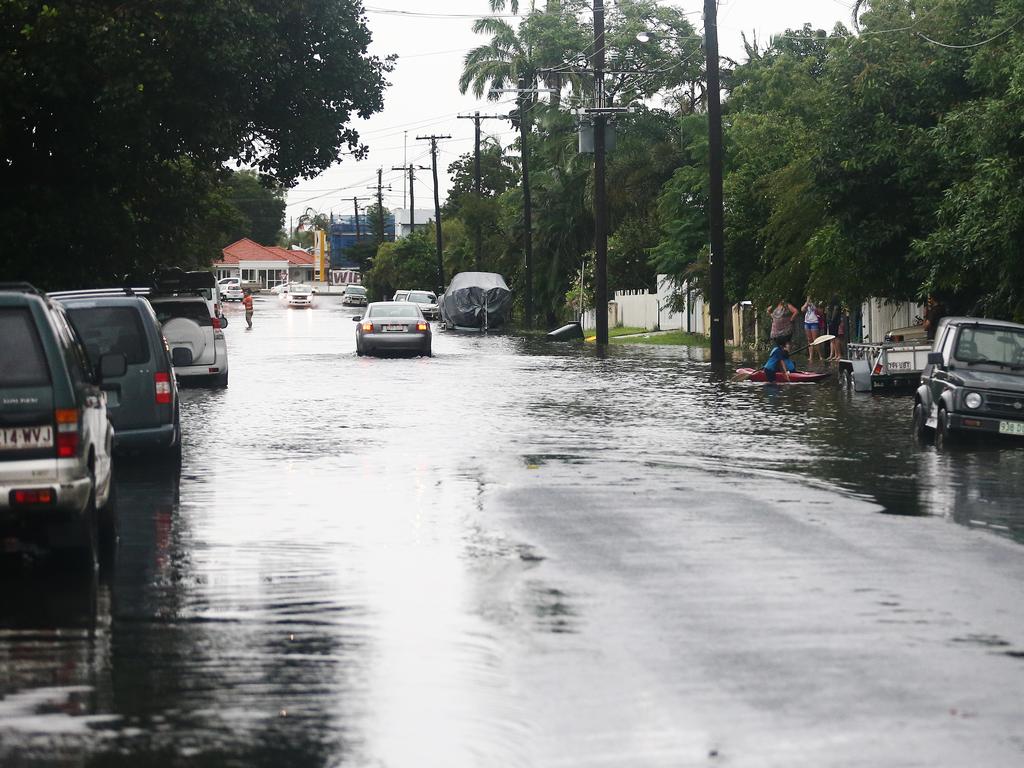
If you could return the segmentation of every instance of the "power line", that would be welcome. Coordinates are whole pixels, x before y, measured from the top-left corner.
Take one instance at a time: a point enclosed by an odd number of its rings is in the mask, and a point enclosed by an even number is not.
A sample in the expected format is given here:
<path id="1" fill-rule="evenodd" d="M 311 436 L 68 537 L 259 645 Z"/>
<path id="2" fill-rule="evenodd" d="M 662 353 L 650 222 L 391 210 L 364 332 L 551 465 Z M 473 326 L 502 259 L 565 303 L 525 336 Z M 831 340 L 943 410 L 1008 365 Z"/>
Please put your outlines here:
<path id="1" fill-rule="evenodd" d="M 1024 21 L 1024 15 L 1010 26 L 997 34 L 985 40 L 976 43 L 960 45 L 944 43 L 933 39 L 919 32 L 914 33 L 919 37 L 927 42 L 947 49 L 964 50 L 979 47 L 990 43 L 1006 35 L 1012 31 Z"/>

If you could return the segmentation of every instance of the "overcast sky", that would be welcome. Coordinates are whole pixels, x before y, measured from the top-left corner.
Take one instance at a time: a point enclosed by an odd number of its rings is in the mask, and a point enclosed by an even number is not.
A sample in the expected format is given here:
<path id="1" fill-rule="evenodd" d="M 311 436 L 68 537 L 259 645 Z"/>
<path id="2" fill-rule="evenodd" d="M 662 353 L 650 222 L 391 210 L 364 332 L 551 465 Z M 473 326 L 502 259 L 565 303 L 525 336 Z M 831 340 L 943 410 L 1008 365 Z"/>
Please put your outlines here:
<path id="1" fill-rule="evenodd" d="M 364 0 L 373 39 L 371 53 L 382 56 L 395 52 L 400 57 L 385 96 L 385 109 L 367 121 L 357 120 L 356 126 L 370 150 L 369 158 L 358 162 L 348 159 L 289 191 L 287 216 L 298 217 L 310 206 L 318 212 L 352 213 L 354 196 L 369 197 L 375 194 L 376 169 L 383 166 L 385 185 L 392 185 L 384 204 L 391 209 L 403 206 L 403 174 L 390 168 L 405 165 L 406 158 L 418 165 L 429 165 L 429 143 L 415 139 L 418 134 L 450 134 L 453 138 L 439 142 L 439 178 L 442 204 L 448 187 L 447 166 L 460 155 L 473 149 L 472 121 L 457 119 L 457 115 L 479 110 L 483 113 L 505 112 L 510 106 L 481 101 L 459 94 L 458 83 L 465 52 L 488 39 L 472 32 L 473 19 L 488 12 L 488 0 Z M 738 57 L 742 51 L 739 33 L 756 31 L 759 40 L 766 40 L 771 34 L 808 23 L 828 30 L 839 20 L 849 25 L 851 0 L 721 0 L 719 16 L 720 44 L 723 55 Z M 430 171 L 418 171 L 415 196 L 416 208 L 431 208 L 433 191 Z M 515 138 L 509 122 L 493 120 L 483 122 L 485 133 L 500 136 L 506 145 Z M 662 3 L 698 13 L 693 20 L 699 30 L 703 0 L 679 0 Z M 521 6 L 529 6 L 529 0 L 521 0 Z M 402 15 L 404 11 L 422 15 Z M 370 202 L 359 200 L 360 207 Z"/>

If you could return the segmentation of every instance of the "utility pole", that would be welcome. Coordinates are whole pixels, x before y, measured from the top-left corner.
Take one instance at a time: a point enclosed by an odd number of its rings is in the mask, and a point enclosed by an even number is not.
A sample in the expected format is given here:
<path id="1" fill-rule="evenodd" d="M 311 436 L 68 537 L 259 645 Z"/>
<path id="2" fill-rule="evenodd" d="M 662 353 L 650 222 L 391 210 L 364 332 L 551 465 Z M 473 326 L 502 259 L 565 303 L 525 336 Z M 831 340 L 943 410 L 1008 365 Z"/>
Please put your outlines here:
<path id="1" fill-rule="evenodd" d="M 360 242 L 360 229 L 359 214 L 358 197 L 353 197 L 354 213 L 355 231 L 356 243 Z"/>
<path id="2" fill-rule="evenodd" d="M 441 216 L 439 198 L 437 163 L 437 140 L 442 139 L 450 139 L 451 135 L 431 135 L 427 136 L 416 136 L 417 140 L 429 140 L 431 144 L 432 171 L 434 190 L 435 228 L 436 251 L 438 282 L 438 295 L 444 292 L 445 285 L 445 279 L 443 261 L 443 247 L 441 225 Z"/>
<path id="3" fill-rule="evenodd" d="M 481 152 L 481 121 L 488 119 L 498 119 L 507 120 L 509 115 L 482 115 L 478 111 L 471 115 L 460 115 L 457 119 L 470 119 L 474 121 L 475 127 L 474 173 L 474 189 L 478 200 L 482 199 Z M 482 271 L 482 234 L 481 223 L 477 221 L 474 229 L 475 241 L 475 270 Z"/>
<path id="4" fill-rule="evenodd" d="M 717 0 L 704 0 L 705 47 L 706 53 L 710 177 L 709 182 L 710 257 L 710 355 L 712 363 L 725 363 L 724 327 L 724 264 L 725 260 L 724 235 L 722 117 L 721 113 L 717 16 Z"/>
<path id="5" fill-rule="evenodd" d="M 526 328 L 532 329 L 534 325 L 533 286 L 532 222 L 532 203 L 529 179 L 529 154 L 528 143 L 529 129 L 527 119 L 527 91 L 522 89 L 519 95 L 519 114 L 523 194 L 524 238 L 525 299 L 524 303 Z M 520 84 L 521 89 L 525 86 L 525 80 L 521 79 Z"/>
<path id="6" fill-rule="evenodd" d="M 413 188 L 415 179 L 414 171 L 417 169 L 424 170 L 429 170 L 430 168 L 426 166 L 421 166 L 407 165 L 409 166 L 392 167 L 392 170 L 408 171 L 409 195 L 409 217 L 410 235 L 414 233 L 415 223 L 414 194 Z"/>
<path id="7" fill-rule="evenodd" d="M 384 189 L 382 182 L 382 175 L 383 169 L 379 168 L 377 172 L 376 198 L 378 207 L 378 224 L 380 233 L 378 243 L 379 246 L 385 239 L 385 232 L 383 198 L 382 194 Z M 387 190 L 391 191 L 391 186 L 388 184 Z M 367 187 L 367 189 L 374 189 L 374 187 Z"/>
<path id="8" fill-rule="evenodd" d="M 594 206 L 595 228 L 595 305 L 596 345 L 607 345 L 609 341 L 608 317 L 607 256 L 607 211 L 606 188 L 606 137 L 605 133 L 606 121 L 604 113 L 596 111 L 593 117 L 594 141 Z M 605 23 L 603 0 L 594 0 L 593 12 L 594 16 L 595 49 L 593 55 L 593 63 L 595 84 L 594 91 L 594 108 L 601 111 L 604 107 Z"/>

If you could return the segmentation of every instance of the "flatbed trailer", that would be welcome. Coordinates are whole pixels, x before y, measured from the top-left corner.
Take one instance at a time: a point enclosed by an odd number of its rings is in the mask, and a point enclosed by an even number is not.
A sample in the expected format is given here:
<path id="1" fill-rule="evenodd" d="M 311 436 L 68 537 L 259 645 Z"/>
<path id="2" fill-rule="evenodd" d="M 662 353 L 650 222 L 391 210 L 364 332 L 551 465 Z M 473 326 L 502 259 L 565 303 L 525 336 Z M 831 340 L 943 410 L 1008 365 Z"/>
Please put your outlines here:
<path id="1" fill-rule="evenodd" d="M 847 357 L 839 361 L 839 378 L 841 382 L 859 392 L 886 392 L 913 391 L 919 385 L 921 372 L 927 364 L 927 358 L 932 349 L 932 343 L 926 340 L 872 343 L 851 343 L 847 345 Z"/>

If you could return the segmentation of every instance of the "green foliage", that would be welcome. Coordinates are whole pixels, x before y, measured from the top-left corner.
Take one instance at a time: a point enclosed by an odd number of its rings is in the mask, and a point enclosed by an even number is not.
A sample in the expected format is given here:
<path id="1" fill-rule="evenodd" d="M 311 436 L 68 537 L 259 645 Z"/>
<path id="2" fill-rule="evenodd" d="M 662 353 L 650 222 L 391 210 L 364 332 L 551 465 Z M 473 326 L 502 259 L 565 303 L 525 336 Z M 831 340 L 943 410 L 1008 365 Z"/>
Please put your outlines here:
<path id="1" fill-rule="evenodd" d="M 36 280 L 47 286 L 78 286 L 106 282 L 116 273 L 162 264 L 207 265 L 225 243 L 217 240 L 241 224 L 238 211 L 261 229 L 264 218 L 233 204 L 224 189 L 228 161 L 253 169 L 274 186 L 287 186 L 299 177 L 310 177 L 339 159 L 343 149 L 364 152 L 350 121 L 380 111 L 388 64 L 366 54 L 370 38 L 358 5 L 348 0 L 186 0 L 179 2 L 117 3 L 107 0 L 82 0 L 50 6 L 21 0 L 0 3 L 0 188 L 0 223 L 25 234 L 17 254 L 6 248 L 0 266 L 9 275 Z M 23 259 L 24 252 L 54 254 L 59 270 L 50 259 Z"/>
<path id="2" fill-rule="evenodd" d="M 396 290 L 417 288 L 430 289 L 437 281 L 436 253 L 433 228 L 416 229 L 413 234 L 395 241 L 382 243 L 377 249 L 372 268 L 365 275 L 364 281 L 373 300 L 389 300 Z"/>

